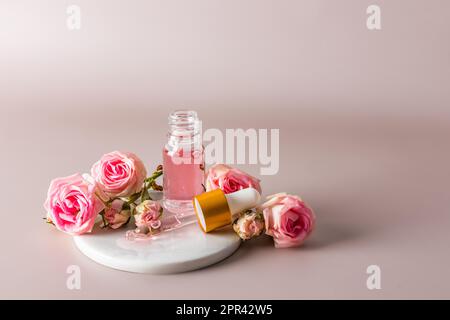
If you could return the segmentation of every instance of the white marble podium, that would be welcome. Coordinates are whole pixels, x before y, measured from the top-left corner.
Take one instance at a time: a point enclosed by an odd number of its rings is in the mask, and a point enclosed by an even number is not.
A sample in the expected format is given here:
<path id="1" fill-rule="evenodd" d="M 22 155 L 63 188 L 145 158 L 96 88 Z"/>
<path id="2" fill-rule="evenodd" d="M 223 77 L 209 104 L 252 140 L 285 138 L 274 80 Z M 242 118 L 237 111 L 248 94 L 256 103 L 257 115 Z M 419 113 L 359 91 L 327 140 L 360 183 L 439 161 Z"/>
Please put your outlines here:
<path id="1" fill-rule="evenodd" d="M 79 250 L 88 257 L 98 263 L 112 268 L 129 272 L 163 274 L 178 273 L 203 268 L 220 261 L 231 255 L 238 249 L 241 242 L 239 237 L 229 228 L 205 234 L 195 222 L 175 230 L 164 232 L 154 237 L 148 239 L 128 240 L 125 233 L 134 228 L 132 220 L 127 227 L 116 230 L 103 230 L 97 224 L 92 233 L 74 237 L 74 241 Z"/>

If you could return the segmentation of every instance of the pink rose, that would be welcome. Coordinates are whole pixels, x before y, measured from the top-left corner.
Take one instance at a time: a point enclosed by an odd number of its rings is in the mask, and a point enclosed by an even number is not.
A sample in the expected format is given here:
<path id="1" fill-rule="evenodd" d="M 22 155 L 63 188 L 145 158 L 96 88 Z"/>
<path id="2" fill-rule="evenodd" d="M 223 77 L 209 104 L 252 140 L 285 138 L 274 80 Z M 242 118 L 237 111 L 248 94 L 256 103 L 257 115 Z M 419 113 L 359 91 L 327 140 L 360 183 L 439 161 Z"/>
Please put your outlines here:
<path id="1" fill-rule="evenodd" d="M 79 174 L 52 180 L 48 192 L 47 198 L 44 204 L 47 214 L 47 220 L 50 220 L 56 227 L 59 230 L 72 235 L 79 235 L 91 231 L 94 225 L 97 215 L 104 207 L 103 203 L 97 197 L 95 193 L 96 189 L 95 185 L 90 183 Z"/>
<path id="2" fill-rule="evenodd" d="M 220 189 L 226 194 L 230 193 L 251 187 L 256 189 L 261 194 L 260 180 L 246 173 L 234 168 L 228 166 L 223 164 L 217 164 L 210 167 L 206 175 L 206 179 L 205 184 L 206 191 L 212 191 L 210 190 Z"/>
<path id="3" fill-rule="evenodd" d="M 91 170 L 91 174 L 97 184 L 99 189 L 107 196 L 111 198 L 118 197 L 128 197 L 135 193 L 140 192 L 147 174 L 143 162 L 133 153 L 115 151 L 110 153 L 103 155 L 99 161 L 94 164 Z"/>
<path id="4" fill-rule="evenodd" d="M 268 197 L 268 201 L 264 203 L 261 207 L 263 211 L 266 227 L 266 234 L 272 236 L 274 240 L 276 248 L 283 248 L 297 246 L 301 245 L 313 230 L 315 225 L 315 216 L 313 212 L 299 197 L 284 193 L 280 193 Z"/>
<path id="5" fill-rule="evenodd" d="M 135 219 L 135 223 L 139 230 L 145 233 L 146 232 L 152 229 L 158 229 L 161 225 L 160 217 L 162 212 L 162 207 L 158 202 L 150 200 L 145 200 L 140 204 L 136 207 L 135 212 L 136 210 Z"/>
<path id="6" fill-rule="evenodd" d="M 124 201 L 117 199 L 112 202 L 110 207 L 105 210 L 104 219 L 106 220 L 107 226 L 108 226 L 113 229 L 117 229 L 128 222 L 131 216 L 131 214 L 130 210 L 124 210 L 122 209 Z"/>
<path id="7" fill-rule="evenodd" d="M 244 240 L 248 240 L 252 238 L 260 235 L 264 229 L 265 226 L 264 219 L 261 215 L 256 212 L 249 212 L 251 213 L 246 213 L 240 217 L 233 223 L 233 227 L 234 231 L 238 234 L 240 238 Z"/>

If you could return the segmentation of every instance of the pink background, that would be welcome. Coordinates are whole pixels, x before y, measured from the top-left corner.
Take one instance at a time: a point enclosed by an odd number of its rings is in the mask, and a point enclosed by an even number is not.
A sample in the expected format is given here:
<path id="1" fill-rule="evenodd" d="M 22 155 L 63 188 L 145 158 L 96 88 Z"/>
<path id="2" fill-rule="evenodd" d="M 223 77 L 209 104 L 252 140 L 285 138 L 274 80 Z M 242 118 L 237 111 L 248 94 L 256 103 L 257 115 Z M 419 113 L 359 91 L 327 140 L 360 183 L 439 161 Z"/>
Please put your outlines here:
<path id="1" fill-rule="evenodd" d="M 0 1 L 0 126 L 3 227 L 0 236 L 0 298 L 365 298 L 450 298 L 450 213 L 450 147 L 450 2 L 445 0 L 419 1 L 244 0 L 46 1 Z M 76 249 L 71 238 L 50 228 L 40 219 L 45 215 L 42 205 L 51 178 L 86 171 L 104 153 L 117 149 L 133 151 L 142 157 L 149 169 L 162 161 L 160 151 L 165 139 L 167 113 L 182 106 L 198 110 L 206 128 L 280 128 L 280 174 L 262 177 L 264 194 L 285 191 L 301 195 L 317 212 L 318 228 L 304 247 L 290 250 L 274 250 L 268 237 L 244 244 L 234 256 L 210 268 L 178 275 L 161 276 L 132 274 L 108 269 L 89 260 Z M 366 7 L 372 3 L 382 6 L 382 31 L 369 31 L 366 27 Z M 82 7 L 82 30 L 70 32 L 66 27 L 66 8 L 71 3 Z M 66 289 L 66 267 L 73 264 L 81 266 L 82 289 L 74 292 Z M 366 289 L 366 268 L 373 263 L 382 267 L 381 291 Z M 259 166 L 240 167 L 257 175 Z"/>

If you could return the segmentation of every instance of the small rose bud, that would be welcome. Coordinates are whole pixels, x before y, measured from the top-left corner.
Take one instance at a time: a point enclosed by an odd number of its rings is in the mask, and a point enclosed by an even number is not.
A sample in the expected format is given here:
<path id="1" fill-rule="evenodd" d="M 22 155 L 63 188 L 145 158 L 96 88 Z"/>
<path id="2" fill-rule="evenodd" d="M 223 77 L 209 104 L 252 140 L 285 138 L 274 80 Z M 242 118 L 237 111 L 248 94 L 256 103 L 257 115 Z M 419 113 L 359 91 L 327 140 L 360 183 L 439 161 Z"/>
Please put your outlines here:
<path id="1" fill-rule="evenodd" d="M 104 217 L 106 224 L 105 226 L 107 226 L 113 229 L 117 229 L 126 224 L 129 220 L 131 216 L 131 214 L 130 210 L 122 210 L 123 205 L 123 201 L 119 199 L 115 199 L 112 203 L 110 207 L 105 210 Z"/>
<path id="2" fill-rule="evenodd" d="M 161 226 L 160 217 L 162 213 L 162 208 L 158 202 L 150 200 L 146 200 L 139 204 L 136 208 L 135 223 L 137 227 L 140 231 L 144 233 L 153 229 L 157 229 Z"/>
<path id="3" fill-rule="evenodd" d="M 251 211 L 245 213 L 240 217 L 233 223 L 233 228 L 240 238 L 244 240 L 248 240 L 255 237 L 259 236 L 263 231 L 265 227 L 264 219 L 262 215 L 258 212 Z"/>

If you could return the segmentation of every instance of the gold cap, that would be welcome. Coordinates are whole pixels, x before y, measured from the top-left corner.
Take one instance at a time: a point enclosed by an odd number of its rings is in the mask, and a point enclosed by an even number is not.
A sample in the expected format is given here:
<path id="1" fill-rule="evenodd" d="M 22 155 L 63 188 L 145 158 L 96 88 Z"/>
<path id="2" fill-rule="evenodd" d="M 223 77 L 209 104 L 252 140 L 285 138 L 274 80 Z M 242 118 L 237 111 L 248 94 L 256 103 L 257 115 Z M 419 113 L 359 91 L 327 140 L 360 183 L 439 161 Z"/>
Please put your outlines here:
<path id="1" fill-rule="evenodd" d="M 198 220 L 199 224 L 204 232 L 209 232 L 218 228 L 231 224 L 231 213 L 226 197 L 222 190 L 218 189 L 212 191 L 206 192 L 196 196 L 193 199 L 193 204 Z"/>

